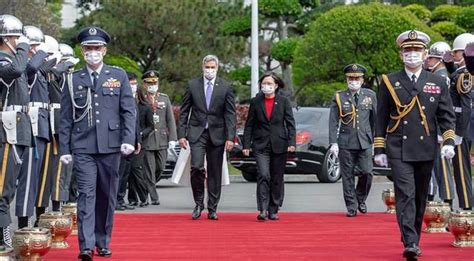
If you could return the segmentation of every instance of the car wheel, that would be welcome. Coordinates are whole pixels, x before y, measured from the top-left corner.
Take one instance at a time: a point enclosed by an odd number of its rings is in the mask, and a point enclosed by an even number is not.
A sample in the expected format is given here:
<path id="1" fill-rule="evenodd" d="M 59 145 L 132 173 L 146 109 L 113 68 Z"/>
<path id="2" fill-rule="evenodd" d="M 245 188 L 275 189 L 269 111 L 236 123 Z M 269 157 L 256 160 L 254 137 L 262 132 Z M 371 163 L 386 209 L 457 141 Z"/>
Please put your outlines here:
<path id="1" fill-rule="evenodd" d="M 242 175 L 246 181 L 251 182 L 256 182 L 257 180 L 257 173 L 255 172 L 249 172 L 241 171 Z"/>
<path id="2" fill-rule="evenodd" d="M 320 182 L 327 183 L 333 183 L 338 181 L 341 176 L 340 172 L 339 161 L 337 155 L 333 153 L 328 150 L 324 159 L 323 166 L 322 164 L 321 172 L 317 174 L 317 176 Z"/>

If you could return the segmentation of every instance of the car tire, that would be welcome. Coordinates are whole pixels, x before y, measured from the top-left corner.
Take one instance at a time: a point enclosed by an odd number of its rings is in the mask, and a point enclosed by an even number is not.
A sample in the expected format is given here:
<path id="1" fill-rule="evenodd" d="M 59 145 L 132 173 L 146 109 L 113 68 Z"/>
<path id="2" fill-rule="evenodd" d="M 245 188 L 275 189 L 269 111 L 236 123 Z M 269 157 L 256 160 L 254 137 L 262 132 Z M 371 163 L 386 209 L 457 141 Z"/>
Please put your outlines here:
<path id="1" fill-rule="evenodd" d="M 333 183 L 337 182 L 340 178 L 341 176 L 339 168 L 339 160 L 337 156 L 333 153 L 332 153 L 328 150 L 324 158 L 324 161 L 322 165 L 321 172 L 317 174 L 317 176 L 320 182 L 325 183 Z"/>
<path id="2" fill-rule="evenodd" d="M 257 173 L 255 172 L 249 172 L 241 171 L 242 175 L 246 181 L 251 182 L 256 182 L 257 180 Z"/>

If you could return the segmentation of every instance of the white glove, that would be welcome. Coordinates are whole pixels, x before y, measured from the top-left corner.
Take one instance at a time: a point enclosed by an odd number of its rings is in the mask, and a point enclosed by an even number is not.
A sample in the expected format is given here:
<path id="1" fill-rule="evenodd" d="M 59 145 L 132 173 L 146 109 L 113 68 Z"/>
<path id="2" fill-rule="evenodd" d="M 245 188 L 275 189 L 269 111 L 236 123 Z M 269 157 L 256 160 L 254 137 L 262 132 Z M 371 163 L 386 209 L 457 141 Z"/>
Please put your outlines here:
<path id="1" fill-rule="evenodd" d="M 121 153 L 125 155 L 129 155 L 135 151 L 135 149 L 133 145 L 127 144 L 125 143 L 121 145 Z"/>
<path id="2" fill-rule="evenodd" d="M 16 40 L 16 43 L 17 45 L 21 43 L 24 43 L 29 44 L 29 40 L 26 36 L 22 35 Z"/>
<path id="3" fill-rule="evenodd" d="M 330 148 L 329 151 L 337 157 L 339 152 L 339 148 L 337 143 L 333 143 Z"/>
<path id="4" fill-rule="evenodd" d="M 48 48 L 45 43 L 41 43 L 35 47 L 35 51 L 37 52 L 41 50 L 42 51 L 46 53 L 48 53 Z"/>
<path id="5" fill-rule="evenodd" d="M 442 144 L 444 141 L 443 137 L 441 135 L 437 135 L 437 140 L 439 144 Z"/>
<path id="6" fill-rule="evenodd" d="M 442 158 L 444 158 L 448 160 L 453 159 L 455 155 L 454 146 L 450 145 L 444 145 L 441 149 L 440 153 Z"/>
<path id="7" fill-rule="evenodd" d="M 462 143 L 463 139 L 463 137 L 456 135 L 455 135 L 454 139 L 455 145 L 460 145 Z"/>
<path id="8" fill-rule="evenodd" d="M 72 155 L 68 154 L 64 155 L 63 154 L 60 158 L 60 160 L 63 164 L 67 165 L 72 162 Z"/>
<path id="9" fill-rule="evenodd" d="M 378 154 L 374 156 L 374 162 L 378 165 L 384 167 L 388 167 L 388 162 L 387 155 L 385 154 Z"/>
<path id="10" fill-rule="evenodd" d="M 58 51 L 56 51 L 54 52 L 48 56 L 47 60 L 50 61 L 48 60 L 52 60 L 56 59 L 56 63 L 57 65 L 60 61 L 62 56 L 60 52 Z"/>
<path id="11" fill-rule="evenodd" d="M 168 145 L 169 143 L 169 148 L 175 148 L 175 147 L 177 143 L 176 141 L 169 141 Z"/>
<path id="12" fill-rule="evenodd" d="M 69 62 L 73 64 L 74 65 L 76 65 L 80 60 L 80 59 L 73 57 L 71 57 L 66 60 L 65 61 L 65 62 Z"/>

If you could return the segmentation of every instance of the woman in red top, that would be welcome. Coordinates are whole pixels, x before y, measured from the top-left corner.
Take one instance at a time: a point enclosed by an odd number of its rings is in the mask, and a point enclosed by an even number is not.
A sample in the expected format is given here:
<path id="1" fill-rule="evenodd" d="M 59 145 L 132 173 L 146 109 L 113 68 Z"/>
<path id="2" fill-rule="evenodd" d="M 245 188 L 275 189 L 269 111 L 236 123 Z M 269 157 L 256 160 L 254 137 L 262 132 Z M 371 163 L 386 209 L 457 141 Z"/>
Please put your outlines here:
<path id="1" fill-rule="evenodd" d="M 283 81 L 275 74 L 270 72 L 263 75 L 259 81 L 259 85 L 261 92 L 251 100 L 250 106 L 244 132 L 243 145 L 243 151 L 244 156 L 249 156 L 251 147 L 257 164 L 258 173 L 257 180 L 257 201 L 259 213 L 257 219 L 263 221 L 268 219 L 275 220 L 279 219 L 277 214 L 279 209 L 282 205 L 283 200 L 284 182 L 283 178 L 286 163 L 287 153 L 295 151 L 295 123 L 291 106 L 289 99 L 279 94 L 278 90 L 285 87 Z"/>

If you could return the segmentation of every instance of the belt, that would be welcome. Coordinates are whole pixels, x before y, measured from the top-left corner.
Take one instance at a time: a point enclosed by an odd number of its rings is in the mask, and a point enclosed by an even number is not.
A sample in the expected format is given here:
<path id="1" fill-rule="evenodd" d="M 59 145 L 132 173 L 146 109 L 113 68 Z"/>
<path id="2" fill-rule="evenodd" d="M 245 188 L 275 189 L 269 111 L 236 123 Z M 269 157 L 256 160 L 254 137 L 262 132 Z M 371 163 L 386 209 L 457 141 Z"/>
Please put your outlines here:
<path id="1" fill-rule="evenodd" d="M 28 111 L 28 106 L 26 105 L 10 105 L 6 107 L 5 111 L 10 111 L 23 112 L 27 113 Z"/>
<path id="2" fill-rule="evenodd" d="M 37 107 L 45 109 L 48 109 L 49 108 L 49 104 L 44 102 L 29 102 L 28 105 L 30 107 Z"/>
<path id="3" fill-rule="evenodd" d="M 60 109 L 61 108 L 61 104 L 59 103 L 51 103 L 49 106 L 50 109 Z"/>

